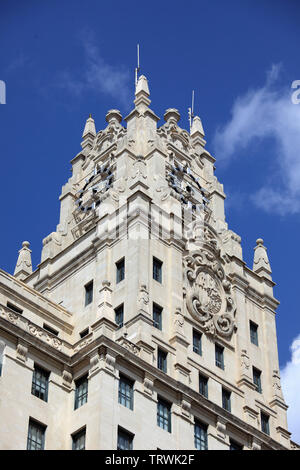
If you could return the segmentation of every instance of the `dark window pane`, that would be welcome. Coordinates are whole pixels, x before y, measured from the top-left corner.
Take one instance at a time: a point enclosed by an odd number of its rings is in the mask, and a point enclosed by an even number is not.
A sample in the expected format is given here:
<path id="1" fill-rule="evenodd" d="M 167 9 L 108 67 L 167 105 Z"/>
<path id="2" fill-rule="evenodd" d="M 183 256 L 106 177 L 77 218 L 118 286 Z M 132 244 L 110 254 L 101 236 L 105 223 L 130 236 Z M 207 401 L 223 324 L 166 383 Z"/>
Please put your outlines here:
<path id="1" fill-rule="evenodd" d="M 261 371 L 253 367 L 253 381 L 257 388 L 257 391 L 260 393 L 262 393 L 261 382 Z"/>
<path id="2" fill-rule="evenodd" d="M 230 440 L 230 446 L 229 450 L 243 450 L 243 446 L 240 444 L 232 440 Z"/>
<path id="3" fill-rule="evenodd" d="M 153 279 L 161 283 L 162 281 L 162 265 L 163 263 L 159 260 L 158 259 L 153 257 Z"/>
<path id="4" fill-rule="evenodd" d="M 158 397 L 157 410 L 157 422 L 158 426 L 165 430 L 169 432 L 171 432 L 171 405 L 163 400 L 159 398 Z"/>
<path id="5" fill-rule="evenodd" d="M 115 309 L 115 321 L 117 324 L 119 328 L 123 327 L 124 315 L 124 308 L 123 304 L 121 305 Z"/>
<path id="6" fill-rule="evenodd" d="M 122 281 L 125 277 L 125 258 L 123 258 L 123 259 L 116 263 L 116 283 L 118 283 Z"/>
<path id="7" fill-rule="evenodd" d="M 132 450 L 133 448 L 133 435 L 129 433 L 124 430 L 121 430 L 119 427 L 118 432 L 118 437 L 117 450 Z"/>
<path id="8" fill-rule="evenodd" d="M 87 402 L 88 394 L 88 381 L 87 374 L 76 381 L 75 382 L 75 404 L 74 408 L 76 409 L 78 408 Z"/>
<path id="9" fill-rule="evenodd" d="M 261 430 L 265 433 L 269 435 L 269 416 L 261 412 Z"/>
<path id="10" fill-rule="evenodd" d="M 128 408 L 132 410 L 133 410 L 133 382 L 126 378 L 127 377 L 120 376 L 119 385 L 119 403 Z"/>
<path id="11" fill-rule="evenodd" d="M 72 450 L 85 450 L 85 444 L 86 434 L 86 430 L 84 429 L 80 431 L 72 436 Z"/>
<path id="12" fill-rule="evenodd" d="M 167 373 L 167 354 L 166 352 L 161 350 L 162 349 L 158 349 L 158 360 L 157 367 L 164 372 Z"/>
<path id="13" fill-rule="evenodd" d="M 202 343 L 201 341 L 202 335 L 198 332 L 194 330 L 193 331 L 193 351 L 198 354 L 201 355 L 202 355 Z"/>
<path id="14" fill-rule="evenodd" d="M 45 401 L 47 401 L 48 397 L 48 390 L 49 372 L 35 365 L 34 368 L 32 382 L 32 386 L 31 393 L 35 396 Z"/>
<path id="15" fill-rule="evenodd" d="M 258 326 L 254 323 L 251 320 L 250 323 L 250 337 L 251 343 L 256 344 L 254 345 L 258 346 Z"/>
<path id="16" fill-rule="evenodd" d="M 85 287 L 85 306 L 86 306 L 92 302 L 93 298 L 93 281 L 90 281 Z"/>
<path id="17" fill-rule="evenodd" d="M 207 426 L 199 422 L 195 422 L 194 429 L 194 438 L 195 448 L 199 450 L 206 450 L 208 449 L 207 440 Z"/>
<path id="18" fill-rule="evenodd" d="M 216 366 L 222 369 L 224 369 L 224 348 L 216 344 L 215 347 L 215 360 Z"/>
<path id="19" fill-rule="evenodd" d="M 200 374 L 199 375 L 199 393 L 205 397 L 207 398 L 208 396 L 208 378 Z"/>
<path id="20" fill-rule="evenodd" d="M 44 443 L 45 431 L 46 427 L 30 419 L 29 424 L 28 433 L 27 446 L 27 450 L 43 450 L 44 448 Z"/>
<path id="21" fill-rule="evenodd" d="M 222 405 L 224 409 L 230 412 L 231 412 L 231 392 L 225 389 L 222 389 Z"/>
<path id="22" fill-rule="evenodd" d="M 156 304 L 153 304 L 153 326 L 158 329 L 161 330 L 162 330 L 162 308 Z"/>

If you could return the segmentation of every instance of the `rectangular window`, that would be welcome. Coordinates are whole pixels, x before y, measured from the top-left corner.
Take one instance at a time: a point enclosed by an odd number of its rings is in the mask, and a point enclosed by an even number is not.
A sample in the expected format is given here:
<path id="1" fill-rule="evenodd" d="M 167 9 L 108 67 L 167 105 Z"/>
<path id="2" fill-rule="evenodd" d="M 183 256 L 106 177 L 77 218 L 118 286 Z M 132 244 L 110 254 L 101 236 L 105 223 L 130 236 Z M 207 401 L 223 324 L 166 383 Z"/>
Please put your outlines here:
<path id="1" fill-rule="evenodd" d="M 193 350 L 196 354 L 201 355 L 202 355 L 202 334 L 195 330 L 193 330 Z"/>
<path id="2" fill-rule="evenodd" d="M 153 257 L 153 279 L 161 283 L 162 283 L 162 265 L 163 263 L 159 260 L 157 258 Z"/>
<path id="3" fill-rule="evenodd" d="M 263 432 L 269 435 L 270 434 L 269 427 L 269 416 L 261 412 L 261 428 L 262 432 Z"/>
<path id="4" fill-rule="evenodd" d="M 35 364 L 34 367 L 33 375 L 32 380 L 32 386 L 31 393 L 35 396 L 47 402 L 48 398 L 48 388 L 49 376 L 49 372 L 43 369 Z"/>
<path id="5" fill-rule="evenodd" d="M 205 397 L 208 398 L 208 378 L 199 373 L 199 393 Z"/>
<path id="6" fill-rule="evenodd" d="M 222 407 L 226 410 L 230 412 L 231 412 L 231 392 L 223 388 L 222 389 Z"/>
<path id="7" fill-rule="evenodd" d="M 120 306 L 115 309 L 115 321 L 119 328 L 123 327 L 124 317 L 124 306 L 122 303 Z"/>
<path id="8" fill-rule="evenodd" d="M 89 283 L 85 285 L 85 306 L 86 306 L 92 303 L 93 299 L 93 281 L 90 281 Z"/>
<path id="9" fill-rule="evenodd" d="M 236 450 L 238 451 L 243 450 L 243 445 L 240 444 L 235 441 L 230 439 L 230 445 L 229 450 Z"/>
<path id="10" fill-rule="evenodd" d="M 86 431 L 86 428 L 85 428 L 80 431 L 72 435 L 72 450 L 85 450 Z"/>
<path id="11" fill-rule="evenodd" d="M 207 436 L 207 426 L 197 421 L 195 421 L 194 430 L 194 438 L 195 448 L 198 450 L 206 450 L 208 449 Z"/>
<path id="12" fill-rule="evenodd" d="M 74 409 L 76 409 L 80 407 L 87 402 L 88 396 L 88 380 L 87 375 L 85 375 L 79 379 L 75 381 L 75 400 Z"/>
<path id="13" fill-rule="evenodd" d="M 116 283 L 118 283 L 125 279 L 125 258 L 122 258 L 121 260 L 116 263 Z"/>
<path id="14" fill-rule="evenodd" d="M 7 302 L 7 307 L 14 311 L 15 312 L 19 314 L 22 314 L 23 312 L 24 311 L 10 302 Z"/>
<path id="15" fill-rule="evenodd" d="M 119 385 L 119 393 L 118 397 L 119 399 L 119 403 L 128 408 L 132 410 L 133 410 L 133 386 L 134 382 L 127 378 L 121 375 L 120 374 Z"/>
<path id="16" fill-rule="evenodd" d="M 89 334 L 89 328 L 86 328 L 86 329 L 79 333 L 81 339 L 82 338 L 83 338 Z"/>
<path id="17" fill-rule="evenodd" d="M 59 332 L 51 327 L 44 323 L 43 325 L 43 329 L 44 329 L 52 334 L 56 336 L 58 336 Z"/>
<path id="18" fill-rule="evenodd" d="M 251 343 L 256 345 L 257 347 L 258 345 L 258 325 L 251 321 L 250 322 L 250 337 Z"/>
<path id="19" fill-rule="evenodd" d="M 162 370 L 163 372 L 167 373 L 167 352 L 164 351 L 158 348 L 157 361 L 157 365 L 158 369 Z"/>
<path id="20" fill-rule="evenodd" d="M 118 435 L 117 450 L 133 450 L 133 438 L 134 436 L 130 433 L 120 428 L 118 428 Z"/>
<path id="21" fill-rule="evenodd" d="M 171 404 L 167 402 L 159 397 L 158 396 L 157 411 L 157 425 L 163 429 L 171 433 Z"/>
<path id="22" fill-rule="evenodd" d="M 224 370 L 224 348 L 216 344 L 215 347 L 215 362 L 216 366 Z"/>
<path id="23" fill-rule="evenodd" d="M 253 381 L 256 386 L 257 391 L 260 393 L 262 393 L 261 380 L 261 371 L 260 371 L 254 367 L 253 368 Z"/>
<path id="24" fill-rule="evenodd" d="M 27 450 L 44 450 L 45 434 L 46 426 L 43 425 L 31 419 L 29 421 L 28 435 L 27 442 Z"/>
<path id="25" fill-rule="evenodd" d="M 163 308 L 158 305 L 154 303 L 153 304 L 153 326 L 158 329 L 161 330 L 162 330 L 162 314 Z"/>

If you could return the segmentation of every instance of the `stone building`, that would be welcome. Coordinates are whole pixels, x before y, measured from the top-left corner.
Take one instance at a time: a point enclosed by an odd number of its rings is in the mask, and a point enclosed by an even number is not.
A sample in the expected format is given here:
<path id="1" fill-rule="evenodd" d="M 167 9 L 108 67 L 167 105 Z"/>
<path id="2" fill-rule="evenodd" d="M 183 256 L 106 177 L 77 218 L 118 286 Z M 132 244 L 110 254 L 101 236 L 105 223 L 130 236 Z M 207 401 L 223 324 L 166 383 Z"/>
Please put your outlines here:
<path id="1" fill-rule="evenodd" d="M 124 120 L 118 110 L 108 110 L 106 129 L 96 132 L 93 117 L 88 118 L 83 132 L 82 149 L 72 160 L 72 176 L 62 188 L 60 218 L 56 230 L 44 239 L 40 265 L 32 272 L 30 243 L 23 242 L 13 276 L 0 270 L 0 449 L 184 449 L 294 449 L 287 427 L 286 409 L 280 383 L 275 318 L 278 301 L 274 298 L 270 264 L 262 238 L 256 241 L 253 269 L 248 268 L 243 260 L 240 236 L 229 229 L 225 220 L 223 187 L 214 176 L 214 158 L 205 148 L 204 132 L 201 119 L 195 116 L 189 133 L 178 126 L 179 112 L 172 108 L 165 112 L 163 126 L 157 127 L 159 118 L 150 108 L 149 90 L 146 78 L 141 75 L 136 86 L 134 108 Z"/>

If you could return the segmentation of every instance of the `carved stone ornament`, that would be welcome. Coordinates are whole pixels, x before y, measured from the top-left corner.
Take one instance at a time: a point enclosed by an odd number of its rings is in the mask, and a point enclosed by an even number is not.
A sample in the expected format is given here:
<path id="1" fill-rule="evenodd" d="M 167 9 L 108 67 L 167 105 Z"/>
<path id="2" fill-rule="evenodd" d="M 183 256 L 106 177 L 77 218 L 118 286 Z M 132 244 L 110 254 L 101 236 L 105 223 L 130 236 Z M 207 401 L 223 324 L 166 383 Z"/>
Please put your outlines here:
<path id="1" fill-rule="evenodd" d="M 225 338 L 230 338 L 234 330 L 235 326 L 234 318 L 236 309 L 234 301 L 231 295 L 231 284 L 226 278 L 225 273 L 217 253 L 204 249 L 200 251 L 193 251 L 184 258 L 185 272 L 185 276 L 187 285 L 186 294 L 186 302 L 187 308 L 192 317 L 204 328 L 207 334 L 214 336 L 218 335 Z"/>

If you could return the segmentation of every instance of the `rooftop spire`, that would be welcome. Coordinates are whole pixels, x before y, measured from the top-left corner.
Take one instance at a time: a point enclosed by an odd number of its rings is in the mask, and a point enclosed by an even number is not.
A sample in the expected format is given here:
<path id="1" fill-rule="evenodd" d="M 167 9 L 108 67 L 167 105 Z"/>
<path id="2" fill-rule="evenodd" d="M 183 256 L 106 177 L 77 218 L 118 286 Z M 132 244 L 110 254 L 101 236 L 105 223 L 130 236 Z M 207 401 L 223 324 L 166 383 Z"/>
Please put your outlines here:
<path id="1" fill-rule="evenodd" d="M 271 279 L 271 273 L 272 273 L 267 253 L 267 248 L 262 244 L 264 243 L 263 239 L 260 238 L 256 240 L 256 246 L 254 249 L 254 254 L 253 271 L 261 276 L 263 276 L 263 275 L 268 278 Z"/>
<path id="2" fill-rule="evenodd" d="M 138 80 L 136 87 L 135 94 L 135 98 L 134 103 L 137 110 L 142 112 L 146 110 L 149 106 L 151 102 L 149 98 L 150 94 L 149 89 L 147 78 L 143 75 L 141 75 Z"/>
<path id="3" fill-rule="evenodd" d="M 204 131 L 203 127 L 202 122 L 199 116 L 194 116 L 192 123 L 190 135 L 191 133 L 191 136 L 195 136 L 197 132 L 200 137 L 204 137 L 205 134 Z"/>
<path id="4" fill-rule="evenodd" d="M 89 117 L 86 122 L 83 133 L 82 138 L 83 136 L 83 140 L 81 144 L 82 149 L 84 149 L 87 147 L 92 148 L 93 142 L 96 135 L 96 133 L 95 122 L 90 113 Z"/>
<path id="5" fill-rule="evenodd" d="M 19 254 L 14 274 L 15 277 L 21 280 L 23 280 L 29 275 L 32 273 L 31 249 L 30 251 L 29 247 L 30 245 L 28 241 L 23 241 L 22 246 L 23 247 L 19 250 Z"/>

